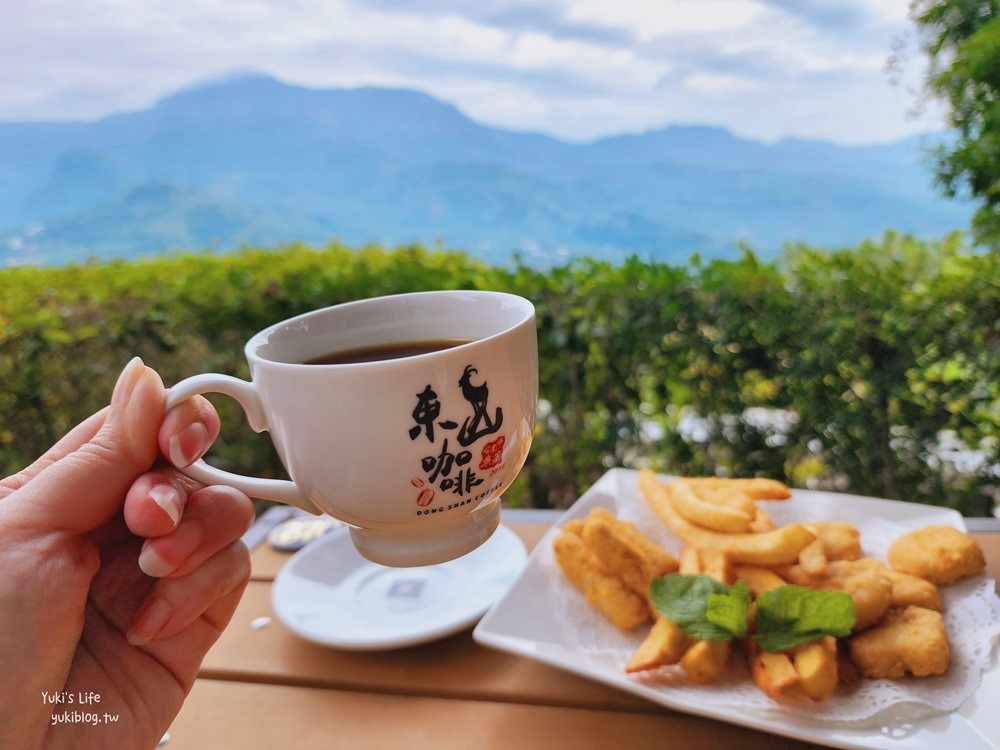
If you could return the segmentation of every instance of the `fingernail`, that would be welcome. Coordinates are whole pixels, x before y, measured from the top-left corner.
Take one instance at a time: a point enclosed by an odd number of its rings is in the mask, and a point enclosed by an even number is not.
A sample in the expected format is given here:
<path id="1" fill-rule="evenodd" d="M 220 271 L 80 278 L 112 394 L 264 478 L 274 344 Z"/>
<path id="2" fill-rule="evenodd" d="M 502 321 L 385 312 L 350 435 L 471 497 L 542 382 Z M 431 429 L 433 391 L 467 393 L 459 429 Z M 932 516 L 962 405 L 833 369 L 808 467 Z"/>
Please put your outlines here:
<path id="1" fill-rule="evenodd" d="M 123 408 L 126 406 L 144 369 L 143 361 L 137 356 L 132 359 L 125 367 L 120 374 L 115 386 L 111 402 L 113 407 Z"/>
<path id="2" fill-rule="evenodd" d="M 156 578 L 161 578 L 167 576 L 176 569 L 175 565 L 171 564 L 158 554 L 152 544 L 146 542 L 143 546 L 138 559 L 139 568 L 147 575 Z"/>
<path id="3" fill-rule="evenodd" d="M 137 613 L 132 625 L 126 636 L 129 643 L 134 646 L 141 646 L 150 642 L 165 626 L 170 618 L 171 608 L 168 602 L 162 599 L 155 598 L 146 602 Z"/>
<path id="4" fill-rule="evenodd" d="M 201 422 L 194 422 L 170 438 L 169 447 L 169 457 L 172 464 L 177 467 L 182 468 L 190 465 L 200 458 L 209 448 L 209 434 L 207 429 Z"/>
<path id="5" fill-rule="evenodd" d="M 179 522 L 181 513 L 181 497 L 179 492 L 171 484 L 162 483 L 154 485 L 149 491 L 150 498 L 170 517 L 175 527 Z"/>

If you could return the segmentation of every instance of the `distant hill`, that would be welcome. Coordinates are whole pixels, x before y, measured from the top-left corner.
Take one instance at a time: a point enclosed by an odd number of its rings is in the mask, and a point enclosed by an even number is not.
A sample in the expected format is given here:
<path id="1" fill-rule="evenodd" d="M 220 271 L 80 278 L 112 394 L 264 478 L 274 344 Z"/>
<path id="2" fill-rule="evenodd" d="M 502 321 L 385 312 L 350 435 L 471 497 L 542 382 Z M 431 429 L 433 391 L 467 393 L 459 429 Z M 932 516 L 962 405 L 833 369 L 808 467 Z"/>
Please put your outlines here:
<path id="1" fill-rule="evenodd" d="M 968 225 L 971 207 L 936 195 L 917 137 L 879 146 L 844 147 L 822 142 L 786 140 L 770 145 L 742 139 L 715 127 L 677 127 L 574 144 L 537 134 L 510 132 L 477 124 L 449 105 L 418 92 L 386 89 L 316 90 L 287 85 L 267 77 L 251 76 L 201 85 L 167 97 L 148 110 L 112 116 L 94 122 L 0 123 L 0 263 L 58 263 L 90 257 L 129 257 L 175 249 L 230 249 L 245 244 L 275 244 L 287 241 L 365 243 L 440 242 L 500 263 L 517 251 L 538 263 L 584 253 L 614 261 L 632 253 L 677 262 L 696 252 L 712 257 L 733 254 L 741 241 L 766 255 L 790 240 L 837 246 L 852 244 L 891 228 L 933 238 Z"/>

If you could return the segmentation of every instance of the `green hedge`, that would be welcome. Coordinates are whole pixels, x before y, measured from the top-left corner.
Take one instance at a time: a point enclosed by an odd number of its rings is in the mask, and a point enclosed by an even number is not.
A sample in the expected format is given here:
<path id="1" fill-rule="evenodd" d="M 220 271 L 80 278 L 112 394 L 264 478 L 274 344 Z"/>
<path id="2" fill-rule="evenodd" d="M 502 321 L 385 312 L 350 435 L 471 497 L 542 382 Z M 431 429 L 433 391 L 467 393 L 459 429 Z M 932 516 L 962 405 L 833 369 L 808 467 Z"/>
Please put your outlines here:
<path id="1" fill-rule="evenodd" d="M 309 309 L 370 296 L 437 288 L 476 288 L 512 291 L 535 301 L 539 315 L 541 418 L 527 468 L 507 498 L 514 506 L 565 507 L 610 466 L 647 466 L 675 473 L 774 476 L 790 483 L 954 507 L 967 515 L 990 515 L 997 497 L 1000 440 L 1000 255 L 969 252 L 956 235 L 936 244 L 892 234 L 836 253 L 792 246 L 774 262 L 763 262 L 747 250 L 740 259 L 673 266 L 632 258 L 618 265 L 584 258 L 543 270 L 516 262 L 508 267 L 491 267 L 463 254 L 408 247 L 396 249 L 294 246 L 221 255 L 195 254 L 57 268 L 11 268 L 0 271 L 0 467 L 7 474 L 27 464 L 79 420 L 106 404 L 117 373 L 137 353 L 169 382 L 209 370 L 247 377 L 241 345 L 253 332 L 277 320 Z M 211 460 L 234 471 L 281 475 L 281 467 L 267 439 L 249 431 L 233 403 L 213 397 L 226 425 Z"/>

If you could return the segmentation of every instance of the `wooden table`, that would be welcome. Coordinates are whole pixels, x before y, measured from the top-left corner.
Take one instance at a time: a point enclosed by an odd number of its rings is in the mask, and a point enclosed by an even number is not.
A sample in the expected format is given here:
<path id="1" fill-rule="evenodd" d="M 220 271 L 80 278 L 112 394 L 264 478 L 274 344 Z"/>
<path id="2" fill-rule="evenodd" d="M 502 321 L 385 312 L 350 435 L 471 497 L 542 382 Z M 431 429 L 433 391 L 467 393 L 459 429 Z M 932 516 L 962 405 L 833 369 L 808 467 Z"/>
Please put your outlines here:
<path id="1" fill-rule="evenodd" d="M 295 636 L 274 616 L 269 598 L 272 580 L 288 557 L 263 544 L 252 553 L 253 577 L 230 626 L 206 657 L 198 680 L 172 728 L 165 750 L 273 750 L 277 748 L 399 748 L 407 750 L 465 750 L 469 748 L 543 749 L 722 748 L 781 750 L 815 746 L 716 721 L 674 712 L 620 691 L 520 657 L 476 645 L 469 630 L 437 642 L 394 651 L 364 653 L 339 651 L 314 645 Z M 522 538 L 529 550 L 536 545 L 553 519 L 552 513 L 522 511 L 505 515 L 504 523 Z M 988 558 L 988 575 L 1000 581 L 1000 533 L 973 532 Z M 272 618 L 267 626 L 259 627 L 261 617 Z"/>

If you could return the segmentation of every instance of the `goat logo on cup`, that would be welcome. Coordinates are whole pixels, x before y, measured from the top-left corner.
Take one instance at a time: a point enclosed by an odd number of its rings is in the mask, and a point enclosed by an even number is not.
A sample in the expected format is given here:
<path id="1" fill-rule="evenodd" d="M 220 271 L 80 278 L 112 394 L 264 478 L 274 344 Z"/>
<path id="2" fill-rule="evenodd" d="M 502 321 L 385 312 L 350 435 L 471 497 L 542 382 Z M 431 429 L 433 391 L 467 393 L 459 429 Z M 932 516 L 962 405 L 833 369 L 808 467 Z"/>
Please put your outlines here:
<path id="1" fill-rule="evenodd" d="M 441 437 L 440 451 L 421 458 L 421 468 L 429 485 L 464 500 L 441 510 L 459 507 L 475 499 L 469 496 L 486 480 L 477 472 L 491 470 L 493 475 L 503 468 L 503 448 L 505 441 L 503 434 L 482 447 L 477 470 L 473 462 L 473 452 L 469 449 L 477 440 L 497 433 L 503 425 L 503 408 L 498 406 L 491 413 L 489 405 L 489 390 L 487 381 L 473 382 L 474 376 L 479 376 L 478 369 L 469 363 L 458 382 L 461 394 L 473 411 L 460 423 L 450 419 L 442 419 L 442 402 L 429 383 L 416 396 L 417 402 L 412 412 L 414 424 L 409 430 L 411 441 L 422 437 L 435 446 Z M 422 507 L 429 505 L 436 493 L 425 486 L 417 495 L 417 504 Z"/>

